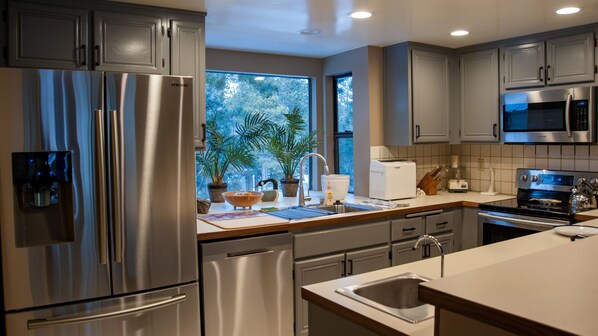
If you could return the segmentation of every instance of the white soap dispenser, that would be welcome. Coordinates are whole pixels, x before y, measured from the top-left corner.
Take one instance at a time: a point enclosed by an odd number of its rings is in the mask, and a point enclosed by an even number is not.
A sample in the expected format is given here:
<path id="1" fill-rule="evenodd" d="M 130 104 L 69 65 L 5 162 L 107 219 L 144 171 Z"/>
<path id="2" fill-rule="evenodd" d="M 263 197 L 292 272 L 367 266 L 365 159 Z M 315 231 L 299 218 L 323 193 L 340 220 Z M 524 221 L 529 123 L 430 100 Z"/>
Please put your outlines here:
<path id="1" fill-rule="evenodd" d="M 324 200 L 324 205 L 329 206 L 333 205 L 334 203 L 334 196 L 332 191 L 331 190 L 331 186 L 329 181 L 327 184 L 327 189 L 325 193 Z"/>

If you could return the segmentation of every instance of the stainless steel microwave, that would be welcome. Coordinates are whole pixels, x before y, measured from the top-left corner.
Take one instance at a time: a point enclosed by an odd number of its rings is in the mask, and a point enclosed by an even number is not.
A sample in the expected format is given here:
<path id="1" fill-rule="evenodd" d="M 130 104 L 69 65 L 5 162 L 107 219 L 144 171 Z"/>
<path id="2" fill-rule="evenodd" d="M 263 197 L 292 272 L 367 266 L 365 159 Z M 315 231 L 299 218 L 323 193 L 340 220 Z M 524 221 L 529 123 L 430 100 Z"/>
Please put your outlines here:
<path id="1" fill-rule="evenodd" d="M 577 87 L 571 88 L 555 89 L 506 93 L 501 96 L 501 112 L 502 138 L 505 143 L 591 143 L 596 141 L 596 87 Z"/>

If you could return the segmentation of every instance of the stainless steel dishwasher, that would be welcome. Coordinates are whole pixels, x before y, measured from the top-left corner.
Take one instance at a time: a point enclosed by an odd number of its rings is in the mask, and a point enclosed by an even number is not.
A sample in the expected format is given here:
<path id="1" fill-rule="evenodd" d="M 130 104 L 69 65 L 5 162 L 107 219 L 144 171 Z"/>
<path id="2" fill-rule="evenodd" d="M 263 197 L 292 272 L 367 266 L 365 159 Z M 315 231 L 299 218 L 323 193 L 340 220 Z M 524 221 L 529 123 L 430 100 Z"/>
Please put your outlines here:
<path id="1" fill-rule="evenodd" d="M 292 233 L 279 234 L 224 241 L 202 244 L 203 297 L 204 327 L 206 336 L 237 336 L 245 335 L 280 336 L 293 335 L 293 291 L 292 268 Z"/>

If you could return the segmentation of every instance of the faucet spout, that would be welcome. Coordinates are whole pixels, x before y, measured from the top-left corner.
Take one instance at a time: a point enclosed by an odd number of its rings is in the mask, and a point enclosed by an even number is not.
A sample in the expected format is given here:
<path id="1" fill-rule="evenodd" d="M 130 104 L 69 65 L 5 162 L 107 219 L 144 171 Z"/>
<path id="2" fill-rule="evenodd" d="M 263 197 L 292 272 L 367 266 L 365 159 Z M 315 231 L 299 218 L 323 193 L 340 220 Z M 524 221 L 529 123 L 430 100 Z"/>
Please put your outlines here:
<path id="1" fill-rule="evenodd" d="M 329 170 L 326 159 L 321 155 L 317 153 L 308 153 L 301 158 L 299 162 L 299 169 L 298 202 L 298 206 L 305 206 L 305 199 L 303 187 L 303 166 L 304 160 L 312 156 L 316 157 L 322 160 L 324 165 L 325 174 L 329 176 Z"/>
<path id="2" fill-rule="evenodd" d="M 425 240 L 429 240 L 433 242 L 436 245 L 440 252 L 441 256 L 441 278 L 444 277 L 444 259 L 445 253 L 441 243 L 433 236 L 429 235 L 421 235 L 416 241 L 412 249 L 415 250 L 421 242 Z"/>

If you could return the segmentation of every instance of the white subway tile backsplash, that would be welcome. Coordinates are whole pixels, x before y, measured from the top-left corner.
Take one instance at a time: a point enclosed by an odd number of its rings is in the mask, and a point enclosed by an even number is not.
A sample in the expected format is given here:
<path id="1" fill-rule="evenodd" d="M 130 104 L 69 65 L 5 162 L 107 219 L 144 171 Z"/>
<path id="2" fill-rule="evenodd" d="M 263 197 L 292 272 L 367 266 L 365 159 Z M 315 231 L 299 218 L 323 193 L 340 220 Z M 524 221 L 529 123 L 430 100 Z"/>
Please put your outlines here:
<path id="1" fill-rule="evenodd" d="M 431 156 L 432 154 L 432 144 L 424 144 L 426 145 L 422 145 L 424 150 L 424 156 Z"/>
<path id="2" fill-rule="evenodd" d="M 471 145 L 469 144 L 464 144 L 460 145 L 460 154 L 464 156 L 468 156 L 471 155 Z"/>
<path id="3" fill-rule="evenodd" d="M 416 148 L 416 156 L 419 157 L 423 157 L 425 154 L 425 146 L 427 145 L 417 145 L 413 146 Z"/>
<path id="4" fill-rule="evenodd" d="M 479 180 L 481 177 L 481 171 L 476 168 L 474 168 L 470 170 L 470 175 L 472 179 L 476 179 Z"/>
<path id="5" fill-rule="evenodd" d="M 534 168 L 541 169 L 548 169 L 548 159 L 544 158 L 536 158 L 536 167 Z"/>
<path id="6" fill-rule="evenodd" d="M 514 156 L 513 160 L 513 164 L 512 165 L 514 169 L 517 168 L 523 168 L 524 164 L 523 158 L 515 158 Z"/>
<path id="7" fill-rule="evenodd" d="M 575 159 L 575 170 L 578 171 L 588 171 L 589 169 L 589 161 L 591 160 L 583 159 Z"/>
<path id="8" fill-rule="evenodd" d="M 453 155 L 459 155 L 461 154 L 460 147 L 461 149 L 461 145 L 457 145 L 453 144 L 450 148 L 450 154 Z"/>
<path id="9" fill-rule="evenodd" d="M 500 168 L 501 166 L 502 158 L 500 157 L 494 157 L 494 156 L 490 158 L 490 160 L 489 165 L 493 167 L 494 168 Z"/>
<path id="10" fill-rule="evenodd" d="M 535 145 L 524 145 L 524 157 L 529 158 L 534 158 L 535 156 Z"/>
<path id="11" fill-rule="evenodd" d="M 439 146 L 441 146 L 437 144 L 433 144 L 431 147 L 431 155 L 436 156 L 440 155 L 439 154 Z"/>
<path id="12" fill-rule="evenodd" d="M 523 159 L 523 168 L 536 168 L 535 165 L 535 158 L 527 158 L 527 157 Z"/>
<path id="13" fill-rule="evenodd" d="M 480 180 L 478 179 L 472 179 L 469 184 L 469 186 L 470 190 L 475 191 L 481 191 L 480 186 Z"/>
<path id="14" fill-rule="evenodd" d="M 561 168 L 561 162 L 560 158 L 558 159 L 550 158 L 548 161 L 548 169 L 556 170 L 560 170 Z"/>
<path id="15" fill-rule="evenodd" d="M 487 191 L 489 186 L 490 182 L 489 180 L 481 180 L 480 183 L 479 191 Z M 495 188 L 497 184 L 495 182 Z M 501 184 L 499 183 L 498 183 L 499 185 Z"/>
<path id="16" fill-rule="evenodd" d="M 500 172 L 500 181 L 508 182 L 512 182 L 512 175 L 513 177 L 512 170 L 510 169 L 501 169 Z M 495 171 L 495 177 L 498 176 Z"/>
<path id="17" fill-rule="evenodd" d="M 548 146 L 546 145 L 536 145 L 536 152 L 535 154 L 536 158 L 547 158 L 548 156 Z"/>
<path id="18" fill-rule="evenodd" d="M 548 149 L 549 153 L 548 154 L 549 158 L 561 158 L 561 146 L 559 145 L 550 145 Z"/>
<path id="19" fill-rule="evenodd" d="M 503 157 L 500 164 L 499 168 L 504 169 L 513 169 L 513 159 L 510 157 Z"/>
<path id="20" fill-rule="evenodd" d="M 512 148 L 514 148 L 510 145 L 502 145 L 501 148 L 501 153 L 502 157 L 512 157 Z"/>
<path id="21" fill-rule="evenodd" d="M 417 156 L 417 153 L 416 146 L 408 146 L 408 157 L 412 158 Z"/>
<path id="22" fill-rule="evenodd" d="M 394 159 L 399 158 L 399 151 L 398 147 L 394 146 L 392 147 L 388 147 L 390 153 L 390 157 Z"/>
<path id="23" fill-rule="evenodd" d="M 523 158 L 524 154 L 524 152 L 523 145 L 511 145 L 512 147 L 512 156 L 515 158 Z"/>
<path id="24" fill-rule="evenodd" d="M 503 182 L 499 183 L 500 188 L 499 192 L 501 193 L 508 194 L 513 194 L 513 190 L 512 192 L 513 187 L 513 183 L 509 182 Z"/>
<path id="25" fill-rule="evenodd" d="M 575 146 L 575 155 L 576 159 L 588 159 L 589 157 L 589 146 L 585 145 L 579 145 Z"/>
<path id="26" fill-rule="evenodd" d="M 597 145 L 593 145 L 591 146 L 590 147 L 590 153 L 589 151 L 590 158 L 597 159 L 598 159 L 598 147 Z"/>
<path id="27" fill-rule="evenodd" d="M 561 146 L 561 158 L 565 159 L 566 158 L 572 159 L 575 155 L 575 146 L 571 145 L 563 145 L 565 146 Z"/>
<path id="28" fill-rule="evenodd" d="M 493 144 L 495 145 L 491 145 L 491 154 L 489 154 L 493 157 L 500 157 L 502 156 L 501 145 Z"/>
<path id="29" fill-rule="evenodd" d="M 562 159 L 561 162 L 561 169 L 564 170 L 571 170 L 571 171 L 575 170 L 575 161 L 571 159 Z"/>
<path id="30" fill-rule="evenodd" d="M 489 169 L 485 169 L 481 171 L 480 177 L 483 182 L 483 180 L 487 180 L 489 181 L 491 176 L 490 171 Z"/>
<path id="31" fill-rule="evenodd" d="M 398 148 L 398 152 L 399 158 L 407 158 L 408 156 L 408 146 L 399 146 Z"/>
<path id="32" fill-rule="evenodd" d="M 470 146 L 471 156 L 480 156 L 481 154 L 481 149 L 480 151 L 481 145 L 477 144 L 473 144 Z"/>
<path id="33" fill-rule="evenodd" d="M 589 171 L 596 172 L 598 172 L 598 160 L 590 160 L 589 167 Z"/>
<path id="34" fill-rule="evenodd" d="M 447 155 L 447 147 L 451 145 L 444 144 L 440 144 L 439 147 L 439 155 Z"/>

